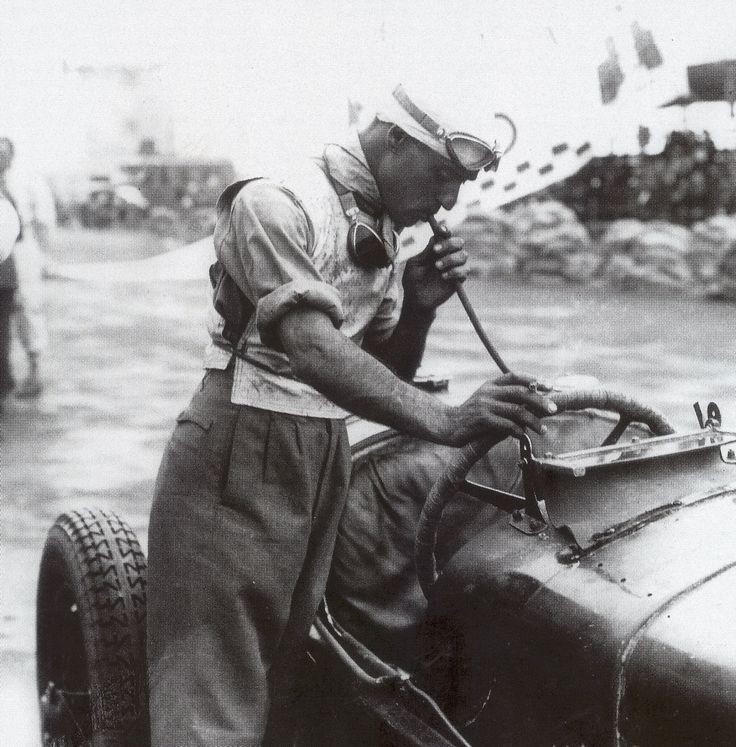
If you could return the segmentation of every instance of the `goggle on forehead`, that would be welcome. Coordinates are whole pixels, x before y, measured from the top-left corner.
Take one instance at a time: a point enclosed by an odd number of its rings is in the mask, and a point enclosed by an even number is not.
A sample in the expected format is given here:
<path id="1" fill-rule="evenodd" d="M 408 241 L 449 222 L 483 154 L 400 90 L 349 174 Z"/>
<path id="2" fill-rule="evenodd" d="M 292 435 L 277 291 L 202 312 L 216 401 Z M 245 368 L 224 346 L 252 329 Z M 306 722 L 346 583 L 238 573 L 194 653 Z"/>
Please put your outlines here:
<path id="1" fill-rule="evenodd" d="M 428 132 L 444 143 L 450 160 L 457 166 L 466 171 L 472 172 L 497 170 L 500 160 L 501 152 L 496 148 L 496 144 L 490 145 L 481 139 L 470 134 L 459 132 L 448 132 L 431 117 L 416 106 L 406 93 L 400 84 L 393 92 L 393 96 L 414 120 Z"/>

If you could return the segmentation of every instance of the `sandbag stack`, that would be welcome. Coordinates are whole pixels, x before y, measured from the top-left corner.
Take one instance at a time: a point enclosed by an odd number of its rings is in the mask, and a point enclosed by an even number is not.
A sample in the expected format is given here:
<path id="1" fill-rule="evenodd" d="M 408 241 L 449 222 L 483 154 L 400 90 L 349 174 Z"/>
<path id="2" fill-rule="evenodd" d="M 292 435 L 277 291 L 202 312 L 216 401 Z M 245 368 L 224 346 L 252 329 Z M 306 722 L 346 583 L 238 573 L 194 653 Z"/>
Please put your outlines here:
<path id="1" fill-rule="evenodd" d="M 725 256 L 736 243 L 736 216 L 718 215 L 693 225 L 691 231 L 691 239 L 687 258 L 694 278 L 703 285 L 708 285 L 720 279 L 720 266 Z"/>
<path id="2" fill-rule="evenodd" d="M 736 302 L 736 241 L 733 241 L 723 256 L 717 268 L 717 279 L 710 284 L 707 289 L 708 295 L 718 299 Z"/>
<path id="3" fill-rule="evenodd" d="M 588 280 L 597 272 L 601 259 L 600 253 L 595 247 L 586 228 L 579 220 L 575 212 L 558 201 L 546 200 L 527 204 L 510 213 L 514 223 L 516 236 L 523 253 L 518 268 L 520 273 L 528 276 L 535 275 L 555 276 L 574 281 Z"/>
<path id="4" fill-rule="evenodd" d="M 687 258 L 690 241 L 690 233 L 686 228 L 661 221 L 654 221 L 642 225 L 641 231 L 632 237 L 618 253 L 609 255 L 605 273 L 606 278 L 612 282 L 625 287 L 650 284 L 671 287 L 683 287 L 692 281 L 692 273 Z"/>
<path id="5" fill-rule="evenodd" d="M 633 218 L 613 221 L 595 242 L 573 210 L 554 200 L 536 200 L 509 210 L 497 210 L 490 213 L 470 212 L 454 232 L 463 238 L 469 255 L 468 268 L 470 276 L 513 275 L 530 278 L 550 277 L 579 282 L 593 280 L 609 282 L 625 288 L 650 285 L 688 289 L 736 301 L 736 215 L 718 215 L 696 223 L 691 229 L 662 220 L 644 222 Z"/>
<path id="6" fill-rule="evenodd" d="M 468 253 L 468 276 L 507 275 L 516 271 L 523 252 L 517 241 L 514 223 L 510 216 L 499 209 L 490 213 L 470 212 L 454 232 L 464 239 L 466 249 Z"/>
<path id="7" fill-rule="evenodd" d="M 605 274 L 606 268 L 611 259 L 618 255 L 630 255 L 633 243 L 645 228 L 641 220 L 631 218 L 615 220 L 607 227 L 599 240 L 602 256 L 601 272 Z"/>

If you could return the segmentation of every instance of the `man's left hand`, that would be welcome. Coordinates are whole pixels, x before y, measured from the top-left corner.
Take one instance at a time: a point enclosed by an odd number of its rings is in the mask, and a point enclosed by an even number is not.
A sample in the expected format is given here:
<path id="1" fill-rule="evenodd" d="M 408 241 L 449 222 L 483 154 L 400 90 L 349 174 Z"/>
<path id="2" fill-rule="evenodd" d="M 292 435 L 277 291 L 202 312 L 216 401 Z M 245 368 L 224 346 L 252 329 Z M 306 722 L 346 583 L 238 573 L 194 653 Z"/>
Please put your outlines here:
<path id="1" fill-rule="evenodd" d="M 407 261 L 403 277 L 404 297 L 404 304 L 421 311 L 432 311 L 449 299 L 456 290 L 456 284 L 464 282 L 467 276 L 467 253 L 463 247 L 464 242 L 462 238 L 453 236 L 439 239 L 433 237 L 423 252 Z"/>

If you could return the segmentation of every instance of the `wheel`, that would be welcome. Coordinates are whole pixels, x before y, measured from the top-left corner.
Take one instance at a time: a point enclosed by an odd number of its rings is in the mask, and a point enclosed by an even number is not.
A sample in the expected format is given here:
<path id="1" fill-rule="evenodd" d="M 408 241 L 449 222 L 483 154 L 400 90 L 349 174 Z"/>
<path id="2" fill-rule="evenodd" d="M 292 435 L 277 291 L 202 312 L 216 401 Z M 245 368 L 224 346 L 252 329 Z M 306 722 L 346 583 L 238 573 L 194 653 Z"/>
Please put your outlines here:
<path id="1" fill-rule="evenodd" d="M 49 531 L 43 551 L 37 591 L 37 684 L 40 703 L 43 747 L 144 747 L 149 743 L 148 730 L 145 644 L 146 560 L 134 532 L 116 514 L 100 510 L 84 509 L 61 515 Z"/>
<path id="2" fill-rule="evenodd" d="M 439 525 L 445 505 L 462 485 L 471 468 L 497 441 L 496 436 L 487 436 L 467 444 L 447 466 L 433 486 L 421 510 L 415 540 L 415 563 L 418 577 L 423 593 L 427 596 L 437 577 L 435 550 Z M 636 422 L 646 425 L 654 435 L 664 435 L 674 433 L 674 429 L 663 416 L 654 409 L 622 395 L 602 390 L 587 391 L 553 392 L 549 396 L 557 405 L 559 412 L 591 408 L 617 412 L 620 416 L 620 421 L 605 440 L 604 445 L 615 443 L 629 423 Z"/>

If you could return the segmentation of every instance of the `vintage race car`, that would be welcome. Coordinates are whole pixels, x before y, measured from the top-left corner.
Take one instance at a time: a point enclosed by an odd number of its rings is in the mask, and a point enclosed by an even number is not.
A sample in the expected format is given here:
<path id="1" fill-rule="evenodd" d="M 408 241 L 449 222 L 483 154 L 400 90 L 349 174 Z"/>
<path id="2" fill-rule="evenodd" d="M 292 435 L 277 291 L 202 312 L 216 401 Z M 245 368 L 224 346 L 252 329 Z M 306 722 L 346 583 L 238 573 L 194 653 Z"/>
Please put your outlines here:
<path id="1" fill-rule="evenodd" d="M 303 746 L 372 745 L 460 746 L 521 745 L 731 745 L 736 737 L 736 638 L 732 633 L 736 593 L 736 434 L 721 429 L 719 410 L 712 402 L 691 431 L 677 434 L 658 412 L 629 398 L 597 389 L 553 392 L 561 413 L 548 420 L 548 434 L 493 444 L 485 439 L 458 450 L 418 440 L 357 419 L 348 423 L 353 450 L 353 476 L 325 600 L 314 623 L 304 664 L 298 744 Z M 49 531 L 38 584 L 37 669 L 44 745 L 147 745 L 145 655 L 145 557 L 132 530 L 119 516 L 98 509 L 64 513 Z"/>

